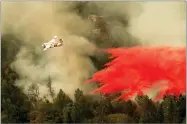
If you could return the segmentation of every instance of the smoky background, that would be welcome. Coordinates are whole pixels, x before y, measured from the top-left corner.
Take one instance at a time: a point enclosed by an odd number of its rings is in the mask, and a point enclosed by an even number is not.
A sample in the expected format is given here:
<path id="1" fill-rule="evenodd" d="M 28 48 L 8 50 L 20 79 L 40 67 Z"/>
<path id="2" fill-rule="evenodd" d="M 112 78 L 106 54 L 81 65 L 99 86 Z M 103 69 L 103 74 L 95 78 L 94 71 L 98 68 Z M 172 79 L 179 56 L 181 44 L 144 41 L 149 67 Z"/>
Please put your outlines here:
<path id="1" fill-rule="evenodd" d="M 130 47 L 138 45 L 145 46 L 186 46 L 186 7 L 185 2 L 104 2 L 25 2 L 7 2 L 3 1 L 1 4 L 1 15 L 2 19 L 1 23 L 2 27 L 2 72 L 5 65 L 10 64 L 12 69 L 13 69 L 18 73 L 20 77 L 16 84 L 26 92 L 27 92 L 31 85 L 37 84 L 39 88 L 41 96 L 46 96 L 49 94 L 47 86 L 49 79 L 52 81 L 51 86 L 54 90 L 55 94 L 61 89 L 71 97 L 73 98 L 75 89 L 79 88 L 86 93 L 90 92 L 96 86 L 92 84 L 87 85 L 82 83 L 91 77 L 94 72 L 103 68 L 104 64 L 109 61 L 107 55 L 99 50 L 114 47 Z M 50 49 L 45 52 L 43 52 L 41 45 L 51 39 L 55 35 L 64 39 L 64 45 L 61 47 Z M 91 15 L 102 16 L 97 20 L 99 21 L 93 22 L 87 18 Z M 95 29 L 100 29 L 101 32 L 97 33 L 92 32 Z"/>

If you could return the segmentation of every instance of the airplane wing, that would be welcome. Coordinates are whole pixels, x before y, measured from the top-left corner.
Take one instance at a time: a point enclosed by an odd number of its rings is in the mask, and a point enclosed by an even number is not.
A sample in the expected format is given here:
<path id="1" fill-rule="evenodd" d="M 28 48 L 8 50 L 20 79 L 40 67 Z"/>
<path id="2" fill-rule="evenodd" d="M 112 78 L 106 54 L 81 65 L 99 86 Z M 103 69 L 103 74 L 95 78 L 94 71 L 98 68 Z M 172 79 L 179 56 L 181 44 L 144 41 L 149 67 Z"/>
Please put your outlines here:
<path id="1" fill-rule="evenodd" d="M 46 44 L 44 50 L 44 51 L 48 49 L 48 47 L 49 49 L 51 45 L 50 44 Z"/>
<path id="2" fill-rule="evenodd" d="M 57 37 L 58 36 L 54 36 L 52 40 L 49 41 L 49 43 L 55 42 Z"/>

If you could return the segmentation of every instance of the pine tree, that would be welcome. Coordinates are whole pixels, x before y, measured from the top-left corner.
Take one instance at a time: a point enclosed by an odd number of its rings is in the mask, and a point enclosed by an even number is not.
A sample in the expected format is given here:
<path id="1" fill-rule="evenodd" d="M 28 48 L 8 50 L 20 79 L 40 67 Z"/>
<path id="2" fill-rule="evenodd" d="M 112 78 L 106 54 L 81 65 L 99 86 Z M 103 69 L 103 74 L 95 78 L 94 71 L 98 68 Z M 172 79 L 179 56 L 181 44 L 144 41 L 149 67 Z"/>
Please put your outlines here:
<path id="1" fill-rule="evenodd" d="M 177 105 L 176 97 L 172 96 L 165 96 L 164 99 L 163 103 L 162 103 L 164 115 L 164 123 L 179 123 L 180 119 L 179 117 L 179 113 Z"/>
<path id="2" fill-rule="evenodd" d="M 138 96 L 137 95 L 136 100 L 140 108 L 140 118 L 139 122 L 142 123 L 154 123 L 159 122 L 157 119 L 157 110 L 154 104 L 151 99 L 148 98 L 148 96 Z"/>
<path id="3" fill-rule="evenodd" d="M 52 87 L 52 81 L 50 76 L 49 75 L 47 86 L 49 93 L 49 94 L 53 101 L 54 101 L 55 97 L 54 89 Z"/>
<path id="4" fill-rule="evenodd" d="M 61 88 L 59 92 L 59 94 L 58 92 L 56 99 L 55 97 L 55 102 L 54 103 L 57 109 L 61 110 L 59 111 L 63 110 L 64 107 L 69 104 L 73 102 L 69 97 L 69 96 L 65 94 L 62 90 Z"/>
<path id="5" fill-rule="evenodd" d="M 82 93 L 84 92 L 79 89 L 78 89 L 76 90 L 75 91 L 75 95 L 74 93 L 75 101 L 75 102 L 73 106 L 74 106 L 74 110 L 75 110 L 77 115 L 80 115 L 77 117 L 77 121 L 75 122 L 80 122 L 86 119 L 89 119 L 93 117 L 93 111 L 92 100 L 87 97 Z"/>

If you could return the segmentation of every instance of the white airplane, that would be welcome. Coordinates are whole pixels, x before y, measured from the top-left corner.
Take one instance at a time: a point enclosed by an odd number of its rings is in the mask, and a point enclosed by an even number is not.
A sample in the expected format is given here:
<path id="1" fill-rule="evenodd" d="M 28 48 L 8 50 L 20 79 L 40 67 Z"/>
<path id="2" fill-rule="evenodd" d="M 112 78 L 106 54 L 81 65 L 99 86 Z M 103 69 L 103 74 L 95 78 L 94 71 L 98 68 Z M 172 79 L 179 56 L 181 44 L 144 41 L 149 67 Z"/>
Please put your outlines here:
<path id="1" fill-rule="evenodd" d="M 60 38 L 58 42 L 57 40 L 57 36 L 54 36 L 52 40 L 48 41 L 48 42 L 43 44 L 42 46 L 44 49 L 43 48 L 44 51 L 48 49 L 49 48 L 59 47 L 63 45 L 63 40 L 61 39 Z"/>

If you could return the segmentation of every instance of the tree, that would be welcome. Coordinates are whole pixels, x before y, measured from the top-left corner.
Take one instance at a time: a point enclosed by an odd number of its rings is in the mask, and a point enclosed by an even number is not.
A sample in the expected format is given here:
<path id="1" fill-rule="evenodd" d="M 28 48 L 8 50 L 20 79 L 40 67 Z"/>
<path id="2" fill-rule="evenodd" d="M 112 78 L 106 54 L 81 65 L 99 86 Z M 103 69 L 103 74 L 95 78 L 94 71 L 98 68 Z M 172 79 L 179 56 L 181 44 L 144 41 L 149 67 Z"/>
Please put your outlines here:
<path id="1" fill-rule="evenodd" d="M 84 97 L 83 90 L 82 92 L 79 88 L 77 89 L 76 89 L 74 94 L 75 102 L 79 102 L 83 101 Z"/>
<path id="2" fill-rule="evenodd" d="M 157 112 L 156 117 L 158 121 L 156 122 L 163 123 L 164 121 L 164 117 L 162 104 L 161 104 L 158 102 L 155 103 L 156 105 Z"/>
<path id="3" fill-rule="evenodd" d="M 104 122 L 107 123 L 129 123 L 133 122 L 132 118 L 125 114 L 111 114 L 104 117 Z"/>
<path id="4" fill-rule="evenodd" d="M 181 122 L 185 119 L 186 115 L 186 96 L 180 95 L 177 101 L 177 103 L 180 119 L 179 117 L 179 122 Z"/>
<path id="5" fill-rule="evenodd" d="M 100 115 L 99 118 L 100 118 L 100 122 L 101 122 L 105 121 L 103 120 L 106 115 L 113 113 L 113 108 L 111 102 L 109 98 L 103 97 L 99 102 L 98 106 L 96 108 L 96 115 Z"/>
<path id="6" fill-rule="evenodd" d="M 55 97 L 54 89 L 52 87 L 52 81 L 50 76 L 49 76 L 47 85 L 49 92 L 49 94 L 53 101 L 54 101 Z"/>
<path id="7" fill-rule="evenodd" d="M 30 104 L 28 97 L 23 92 L 20 88 L 15 85 L 15 80 L 18 78 L 16 73 L 13 71 L 9 71 L 2 81 L 1 85 L 2 91 L 2 105 L 1 107 L 3 115 L 3 121 L 9 123 L 29 122 L 27 114 L 30 110 L 31 106 L 31 102 Z"/>
<path id="8" fill-rule="evenodd" d="M 176 97 L 172 96 L 165 96 L 164 99 L 163 103 L 162 103 L 164 115 L 164 122 L 167 123 L 179 123 L 180 119 L 179 117 L 179 113 L 176 100 Z"/>
<path id="9" fill-rule="evenodd" d="M 75 95 L 74 93 L 75 101 L 73 105 L 73 108 L 75 112 L 73 112 L 77 114 L 75 114 L 76 116 L 76 122 L 82 122 L 83 120 L 92 118 L 94 116 L 93 111 L 93 105 L 92 107 L 93 103 L 92 105 L 93 100 L 88 98 L 91 98 L 87 96 L 84 96 L 83 91 L 80 90 L 80 89 L 76 89 L 78 90 L 75 90 Z"/>
<path id="10" fill-rule="evenodd" d="M 69 97 L 69 96 L 65 94 L 62 90 L 61 88 L 59 92 L 60 93 L 58 93 L 56 98 L 55 99 L 54 103 L 56 108 L 61 111 L 61 109 L 62 111 L 64 107 L 69 104 L 73 102 Z"/>
<path id="11" fill-rule="evenodd" d="M 63 122 L 66 123 L 72 123 L 72 118 L 71 115 L 72 117 L 71 112 L 71 108 L 72 104 L 68 104 L 67 106 L 63 108 Z"/>
<path id="12" fill-rule="evenodd" d="M 55 108 L 53 103 L 52 103 L 47 100 L 44 101 L 43 99 L 42 101 L 40 101 L 38 105 L 38 109 L 37 110 L 43 114 L 43 123 L 55 123 L 53 122 L 57 123 L 61 123 L 63 122 L 62 119 L 63 121 L 60 111 L 56 108 Z"/>
<path id="13" fill-rule="evenodd" d="M 118 101 L 113 103 L 112 106 L 113 104 L 113 108 L 115 112 L 116 113 L 122 113 L 126 114 L 131 117 L 133 116 L 135 109 L 136 111 L 136 106 L 133 102 L 129 100 L 130 101 L 124 102 L 126 101 L 119 101 L 121 102 Z"/>
<path id="14" fill-rule="evenodd" d="M 34 108 L 38 108 L 39 101 L 41 100 L 39 96 L 40 92 L 39 94 L 39 89 L 38 85 L 33 83 L 34 84 L 31 84 L 28 88 L 28 95 L 29 99 L 31 102 Z"/>
<path id="15" fill-rule="evenodd" d="M 148 98 L 148 96 L 137 96 L 135 99 L 137 102 L 139 106 L 140 118 L 139 122 L 144 123 L 154 123 L 158 122 L 157 117 L 157 110 L 154 104 L 151 99 Z"/>

